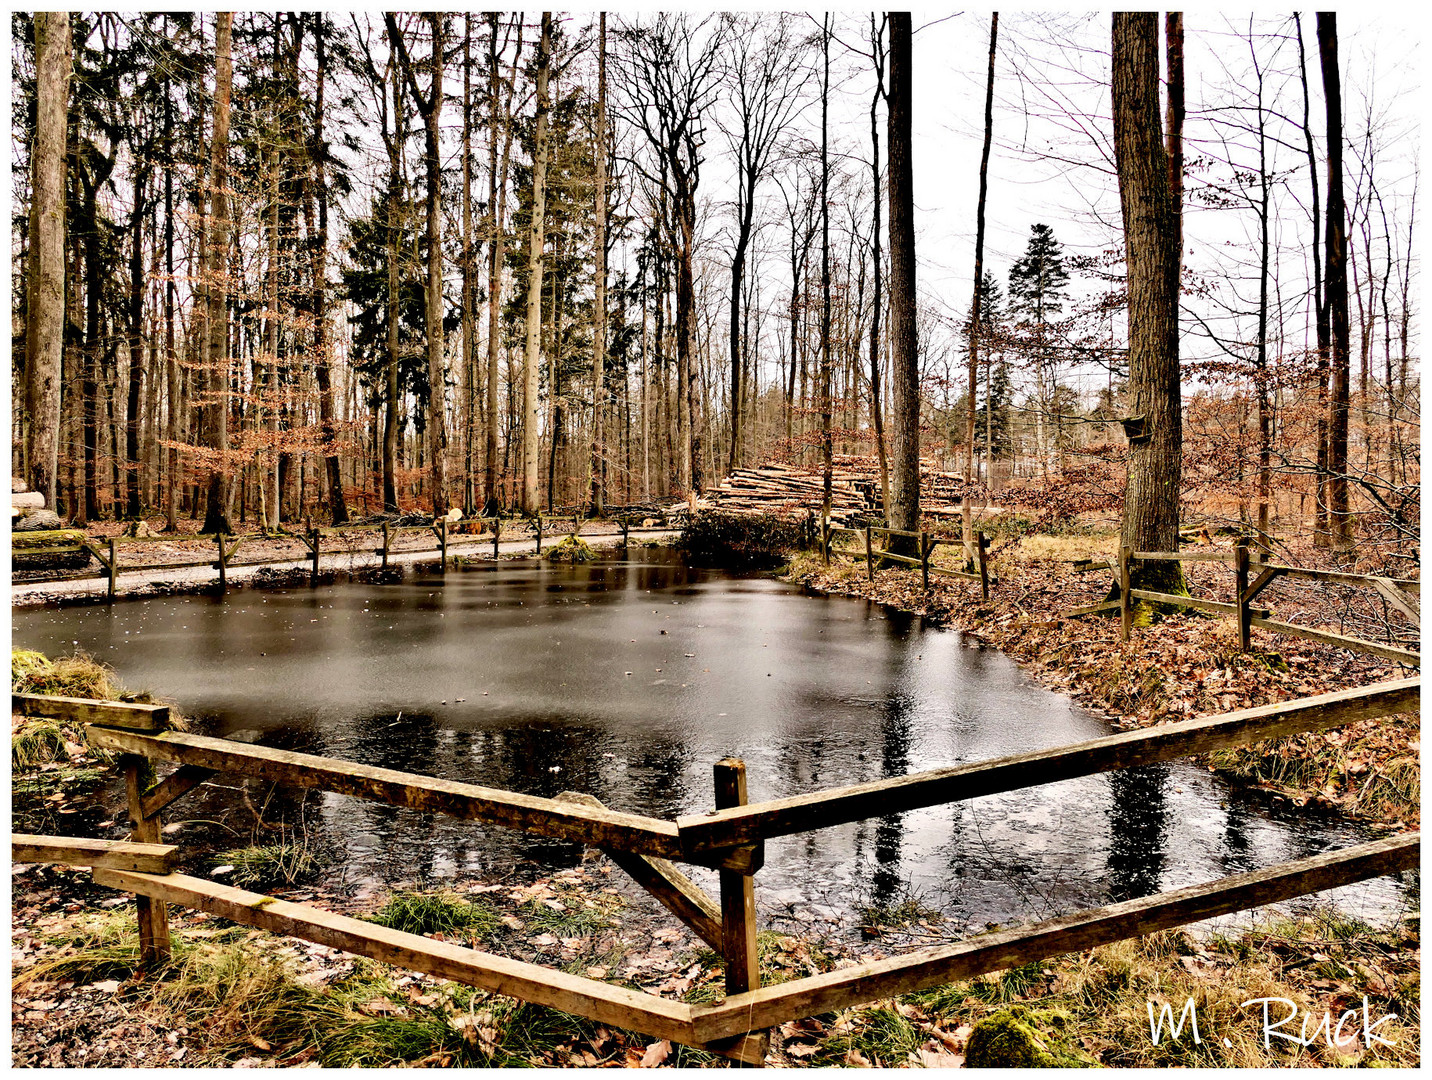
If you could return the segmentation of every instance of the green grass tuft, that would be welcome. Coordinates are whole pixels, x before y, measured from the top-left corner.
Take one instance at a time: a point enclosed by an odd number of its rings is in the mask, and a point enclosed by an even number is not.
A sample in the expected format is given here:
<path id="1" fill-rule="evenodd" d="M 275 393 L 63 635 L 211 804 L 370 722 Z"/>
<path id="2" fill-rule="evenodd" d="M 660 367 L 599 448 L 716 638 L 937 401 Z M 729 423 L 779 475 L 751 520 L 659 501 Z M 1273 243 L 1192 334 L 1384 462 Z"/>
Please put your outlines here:
<path id="1" fill-rule="evenodd" d="M 475 936 L 486 937 L 498 931 L 503 925 L 497 912 L 483 901 L 469 902 L 449 893 L 398 892 L 393 894 L 383 908 L 368 917 L 368 921 L 407 933 L 422 935 L 468 931 Z"/>

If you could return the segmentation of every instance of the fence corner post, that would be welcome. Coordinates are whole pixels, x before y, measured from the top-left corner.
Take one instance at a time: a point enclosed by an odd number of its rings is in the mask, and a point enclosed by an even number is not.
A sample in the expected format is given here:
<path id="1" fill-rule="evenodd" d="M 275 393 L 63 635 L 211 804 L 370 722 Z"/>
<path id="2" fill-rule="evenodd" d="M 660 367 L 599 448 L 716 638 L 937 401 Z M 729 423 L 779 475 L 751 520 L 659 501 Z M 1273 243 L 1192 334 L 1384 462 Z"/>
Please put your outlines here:
<path id="1" fill-rule="evenodd" d="M 873 582 L 874 578 L 873 550 L 872 535 L 872 526 L 868 523 L 865 530 L 865 543 L 867 564 L 869 580 Z"/>
<path id="2" fill-rule="evenodd" d="M 757 933 L 753 881 L 753 875 L 723 868 L 719 873 L 723 948 L 727 995 L 745 992 L 759 987 L 760 981 L 757 953 Z M 746 765 L 742 759 L 726 758 L 717 762 L 714 767 L 716 809 L 727 809 L 747 804 Z"/>
<path id="3" fill-rule="evenodd" d="M 630 523 L 628 518 L 624 516 L 621 520 L 622 534 L 622 545 L 625 550 L 629 545 L 629 527 Z"/>
<path id="4" fill-rule="evenodd" d="M 147 817 L 143 814 L 142 803 L 143 790 L 152 776 L 152 766 L 148 760 L 136 755 L 122 755 L 120 763 L 125 780 L 129 816 L 133 825 L 131 836 L 134 841 L 145 843 L 162 843 L 162 820 L 159 812 Z M 170 958 L 171 948 L 167 904 L 163 901 L 140 896 L 136 900 L 141 966 L 152 967 Z"/>
<path id="5" fill-rule="evenodd" d="M 1236 602 L 1238 627 L 1239 651 L 1246 654 L 1251 648 L 1251 616 L 1248 594 L 1249 552 L 1249 537 L 1242 536 L 1237 539 L 1235 547 Z"/>
<path id="6" fill-rule="evenodd" d="M 118 567 L 117 538 L 110 538 L 108 542 L 109 554 L 107 593 L 109 599 L 113 600 L 116 594 Z"/>
<path id="7" fill-rule="evenodd" d="M 447 566 L 447 549 L 448 545 L 447 532 L 447 527 L 448 523 L 446 518 L 440 518 L 439 524 L 440 562 L 441 571 L 445 573 Z"/>
<path id="8" fill-rule="evenodd" d="M 535 553 L 540 556 L 541 553 L 543 534 L 543 519 L 539 510 L 536 515 L 536 546 Z"/>
<path id="9" fill-rule="evenodd" d="M 388 566 L 390 545 L 390 529 L 389 522 L 385 520 L 382 524 L 382 534 L 381 565 L 385 570 Z"/>
<path id="10" fill-rule="evenodd" d="M 226 589 L 227 583 L 227 555 L 222 531 L 215 531 L 215 541 L 217 549 L 219 580 L 221 591 Z"/>
<path id="11" fill-rule="evenodd" d="M 831 539 L 830 523 L 828 517 L 822 516 L 821 523 L 821 548 L 823 565 L 829 566 L 831 553 L 830 549 Z"/>
<path id="12" fill-rule="evenodd" d="M 929 534 L 921 529 L 919 536 L 919 543 L 921 558 L 922 586 L 924 591 L 928 592 L 930 587 L 929 580 L 929 556 L 932 549 Z"/>
<path id="13" fill-rule="evenodd" d="M 310 533 L 311 561 L 311 585 L 317 586 L 318 582 L 321 539 L 321 530 L 316 526 L 311 528 Z"/>
<path id="14" fill-rule="evenodd" d="M 499 510 L 494 513 L 493 524 L 493 557 L 495 561 L 498 557 L 499 553 L 499 543 L 501 524 L 501 515 Z"/>
<path id="15" fill-rule="evenodd" d="M 1121 545 L 1119 553 L 1119 577 L 1120 587 L 1121 641 L 1129 642 L 1132 626 L 1132 617 L 1130 573 L 1130 565 L 1133 551 L 1129 545 Z"/>

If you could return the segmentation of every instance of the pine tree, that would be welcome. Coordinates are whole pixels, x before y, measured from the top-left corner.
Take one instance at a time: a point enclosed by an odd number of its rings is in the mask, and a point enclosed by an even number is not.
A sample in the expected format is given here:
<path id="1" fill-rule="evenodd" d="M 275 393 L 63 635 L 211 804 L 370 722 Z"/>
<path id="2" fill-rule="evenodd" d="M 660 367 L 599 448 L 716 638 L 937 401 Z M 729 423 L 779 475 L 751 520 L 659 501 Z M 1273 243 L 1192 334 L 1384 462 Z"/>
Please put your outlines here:
<path id="1" fill-rule="evenodd" d="M 1062 314 L 1069 278 L 1065 269 L 1062 248 L 1050 227 L 1040 222 L 1032 226 L 1025 253 L 1009 270 L 1010 312 L 1030 324 L 1033 332 L 1032 358 L 1036 379 L 1035 402 L 1036 450 L 1042 473 L 1047 476 L 1049 461 L 1044 419 L 1049 403 L 1048 384 L 1049 380 L 1050 352 L 1047 340 L 1048 324 L 1052 317 Z"/>

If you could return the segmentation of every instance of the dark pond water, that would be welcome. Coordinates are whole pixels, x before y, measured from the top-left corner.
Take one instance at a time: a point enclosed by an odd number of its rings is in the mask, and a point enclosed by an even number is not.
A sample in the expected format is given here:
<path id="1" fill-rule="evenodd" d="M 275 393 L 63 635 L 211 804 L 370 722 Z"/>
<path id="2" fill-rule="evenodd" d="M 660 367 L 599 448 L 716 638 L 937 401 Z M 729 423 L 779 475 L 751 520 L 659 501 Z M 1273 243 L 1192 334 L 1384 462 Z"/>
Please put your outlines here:
<path id="1" fill-rule="evenodd" d="M 611 807 L 668 818 L 712 806 L 712 763 L 729 754 L 746 759 L 752 801 L 1068 743 L 1108 733 L 1106 723 L 1026 679 L 1004 655 L 862 600 L 810 596 L 780 581 L 687 569 L 670 551 L 635 551 L 577 569 L 522 561 L 432 575 L 411 571 L 402 582 L 122 601 L 111 606 L 15 610 L 13 643 L 53 655 L 81 648 L 115 667 L 126 685 L 168 696 L 210 734 L 542 795 L 574 790 L 593 793 Z M 1172 764 L 1088 778 L 771 841 L 757 899 L 766 912 L 847 916 L 857 905 L 918 894 L 924 903 L 972 926 L 1042 917 L 1245 871 L 1365 839 L 1355 827 L 1294 812 L 1282 814 L 1194 766 Z M 254 782 L 225 779 L 176 805 L 176 816 L 217 823 L 247 843 L 259 811 L 296 820 L 335 851 L 345 879 L 393 882 L 506 871 L 525 861 L 571 865 L 582 853 L 570 845 L 321 793 L 276 795 Z M 1383 878 L 1329 894 L 1348 913 L 1380 921 L 1400 911 L 1408 885 Z"/>

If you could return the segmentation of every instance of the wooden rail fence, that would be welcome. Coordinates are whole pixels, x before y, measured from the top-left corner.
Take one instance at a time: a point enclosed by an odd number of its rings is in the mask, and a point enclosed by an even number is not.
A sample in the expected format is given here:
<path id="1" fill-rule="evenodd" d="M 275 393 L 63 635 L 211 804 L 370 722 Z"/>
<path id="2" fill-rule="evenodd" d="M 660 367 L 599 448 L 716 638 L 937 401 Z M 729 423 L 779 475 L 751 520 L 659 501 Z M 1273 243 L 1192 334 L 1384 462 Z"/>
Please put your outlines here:
<path id="1" fill-rule="evenodd" d="M 418 525 L 371 524 L 324 528 L 311 526 L 288 536 L 261 533 L 237 534 L 199 534 L 192 536 L 122 537 L 108 538 L 103 544 L 87 540 L 69 547 L 44 550 L 46 554 L 86 550 L 100 563 L 101 569 L 95 573 L 74 575 L 66 580 L 106 579 L 106 598 L 115 599 L 119 574 L 203 568 L 204 563 L 195 561 L 123 566 L 119 557 L 122 545 L 177 542 L 188 540 L 210 540 L 214 546 L 214 558 L 208 567 L 216 571 L 219 588 L 227 588 L 229 572 L 233 568 L 272 565 L 309 561 L 311 582 L 317 582 L 322 554 L 350 555 L 355 551 L 380 557 L 380 568 L 387 568 L 400 532 L 432 533 L 436 542 L 433 547 L 403 548 L 403 554 L 438 553 L 441 570 L 446 570 L 449 560 L 448 550 L 453 528 L 476 524 L 490 529 L 494 559 L 498 555 L 504 520 L 509 524 L 522 519 L 475 517 L 448 522 L 445 518 Z M 232 560 L 241 545 L 254 541 L 289 538 L 303 547 L 296 555 L 253 560 L 237 563 Z M 536 543 L 536 554 L 540 555 L 549 522 L 570 521 L 573 527 L 565 535 L 578 536 L 585 522 L 602 523 L 576 515 L 549 516 L 537 515 L 531 520 Z M 324 552 L 323 537 L 369 531 L 380 533 L 380 542 L 373 548 L 331 547 Z M 605 521 L 619 526 L 622 545 L 626 547 L 632 534 L 670 531 L 666 526 L 647 527 L 633 526 L 627 517 Z"/>
<path id="2" fill-rule="evenodd" d="M 714 766 L 714 809 L 669 821 L 609 809 L 588 794 L 545 798 L 169 730 L 153 710 L 120 703 L 59 701 L 52 714 L 83 721 L 91 744 L 119 754 L 134 829 L 128 842 L 13 836 L 12 858 L 92 867 L 95 883 L 137 894 L 142 960 L 152 964 L 169 955 L 169 902 L 369 957 L 759 1064 L 769 1048 L 765 1029 L 776 1024 L 1417 867 L 1421 833 L 1404 834 L 1255 871 L 767 987 L 758 984 L 754 885 L 766 839 L 1260 741 L 1418 709 L 1421 676 L 1100 738 L 1074 745 L 750 804 L 743 761 L 725 758 Z M 725 1000 L 710 1005 L 688 1004 L 171 872 L 176 853 L 159 842 L 164 808 L 218 772 L 258 777 L 580 842 L 599 848 L 724 958 Z M 712 898 L 675 867 L 679 861 L 718 869 L 719 898 Z M 151 786 L 141 782 L 151 761 L 177 763 L 178 769 Z M 28 697 L 16 705 L 32 715 L 45 706 Z"/>
<path id="3" fill-rule="evenodd" d="M 932 552 L 940 545 L 963 546 L 963 539 L 939 536 L 923 531 L 908 531 L 868 525 L 860 529 L 834 525 L 827 519 L 822 519 L 820 540 L 823 561 L 828 565 L 832 554 L 843 554 L 866 563 L 870 580 L 874 580 L 875 567 L 878 561 L 891 561 L 921 568 L 923 588 L 928 592 L 931 574 L 980 582 L 984 599 L 988 599 L 991 579 L 988 563 L 989 536 L 982 532 L 976 533 L 974 560 L 978 572 L 960 571 L 930 565 Z M 875 535 L 908 537 L 915 540 L 919 558 L 898 554 L 875 546 Z M 833 542 L 837 533 L 863 539 L 863 548 L 836 547 Z"/>
<path id="4" fill-rule="evenodd" d="M 1253 606 L 1252 602 L 1279 577 L 1293 577 L 1371 587 L 1420 630 L 1420 582 L 1372 575 L 1363 575 L 1275 564 L 1254 556 L 1247 538 L 1240 538 L 1232 552 L 1173 552 L 1135 551 L 1127 546 L 1121 547 L 1117 567 L 1122 641 L 1129 641 L 1132 628 L 1132 605 L 1134 600 L 1173 604 L 1237 617 L 1240 651 L 1247 652 L 1251 646 L 1251 628 L 1256 627 L 1277 633 L 1316 641 L 1387 659 L 1407 666 L 1420 668 L 1420 652 L 1275 620 L 1268 609 Z M 1233 566 L 1235 583 L 1233 603 L 1129 587 L 1132 564 L 1137 561 L 1213 561 Z M 1110 609 L 1114 602 L 1070 613 L 1074 615 Z"/>

